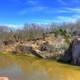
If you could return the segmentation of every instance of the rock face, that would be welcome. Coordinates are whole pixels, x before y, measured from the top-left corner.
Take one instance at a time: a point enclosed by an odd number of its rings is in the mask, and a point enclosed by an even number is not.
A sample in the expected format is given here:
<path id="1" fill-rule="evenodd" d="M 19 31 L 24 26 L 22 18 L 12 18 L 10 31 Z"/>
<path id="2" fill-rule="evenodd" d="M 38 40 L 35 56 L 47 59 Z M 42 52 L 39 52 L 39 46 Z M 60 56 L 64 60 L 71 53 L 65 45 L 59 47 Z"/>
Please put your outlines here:
<path id="1" fill-rule="evenodd" d="M 18 47 L 17 45 L 15 49 L 16 53 L 18 53 L 25 54 L 25 53 L 29 54 L 32 50 L 32 47 L 30 46 L 18 45 Z"/>
<path id="2" fill-rule="evenodd" d="M 80 65 L 80 41 L 78 40 L 77 40 L 73 43 L 72 52 L 72 63 L 78 65 Z"/>
<path id="3" fill-rule="evenodd" d="M 5 46 L 9 45 L 14 43 L 14 41 L 10 40 L 4 40 L 3 43 Z"/>
<path id="4" fill-rule="evenodd" d="M 80 65 L 80 40 L 76 39 L 74 39 L 70 44 L 69 48 L 65 51 L 64 55 L 62 56 L 60 60 L 64 62 L 76 65 Z"/>
<path id="5" fill-rule="evenodd" d="M 19 45 L 18 45 L 15 50 L 16 51 L 11 52 L 14 54 L 18 54 L 16 53 L 23 54 L 24 55 L 25 53 L 25 55 L 30 54 L 31 54 L 37 57 L 42 58 L 43 58 L 41 54 L 40 53 L 40 52 L 33 50 L 32 46 Z"/>
<path id="6" fill-rule="evenodd" d="M 40 47 L 40 51 L 47 51 L 48 49 L 48 43 L 43 43 Z"/>

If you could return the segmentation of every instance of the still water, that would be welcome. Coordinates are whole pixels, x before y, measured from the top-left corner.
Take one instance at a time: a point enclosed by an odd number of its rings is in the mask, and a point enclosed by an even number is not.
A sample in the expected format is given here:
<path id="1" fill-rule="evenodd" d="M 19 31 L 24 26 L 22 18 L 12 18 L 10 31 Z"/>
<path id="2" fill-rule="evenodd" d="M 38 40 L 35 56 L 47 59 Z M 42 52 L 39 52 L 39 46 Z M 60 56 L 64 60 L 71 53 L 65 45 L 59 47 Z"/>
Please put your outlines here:
<path id="1" fill-rule="evenodd" d="M 5 76 L 10 78 L 10 80 L 80 80 L 80 67 L 68 65 L 64 64 L 49 60 L 43 60 L 31 57 L 25 56 L 15 56 L 7 55 L 5 56 L 0 56 L 0 76 Z"/>

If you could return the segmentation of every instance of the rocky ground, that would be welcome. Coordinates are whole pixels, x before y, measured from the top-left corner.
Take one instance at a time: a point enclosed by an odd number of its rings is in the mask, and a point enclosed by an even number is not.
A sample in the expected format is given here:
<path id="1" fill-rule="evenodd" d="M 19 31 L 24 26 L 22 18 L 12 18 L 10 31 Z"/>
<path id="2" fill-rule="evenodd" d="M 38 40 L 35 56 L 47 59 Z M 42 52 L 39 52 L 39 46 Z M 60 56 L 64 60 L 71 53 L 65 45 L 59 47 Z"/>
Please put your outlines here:
<path id="1" fill-rule="evenodd" d="M 4 43 L 5 44 L 1 43 L 3 44 L 1 48 L 0 46 L 1 50 L 1 51 L 10 52 L 14 52 L 12 53 L 17 54 L 17 53 L 20 54 L 18 53 L 23 54 L 28 54 L 29 53 L 36 56 L 43 58 L 51 58 L 55 57 L 64 53 L 64 51 L 68 46 L 68 45 L 63 37 L 64 36 L 61 36 L 55 37 L 54 34 L 50 34 L 50 36 L 48 33 L 47 37 L 44 38 L 46 39 L 42 39 L 27 41 L 16 42 L 10 41 L 12 42 L 8 41 Z"/>

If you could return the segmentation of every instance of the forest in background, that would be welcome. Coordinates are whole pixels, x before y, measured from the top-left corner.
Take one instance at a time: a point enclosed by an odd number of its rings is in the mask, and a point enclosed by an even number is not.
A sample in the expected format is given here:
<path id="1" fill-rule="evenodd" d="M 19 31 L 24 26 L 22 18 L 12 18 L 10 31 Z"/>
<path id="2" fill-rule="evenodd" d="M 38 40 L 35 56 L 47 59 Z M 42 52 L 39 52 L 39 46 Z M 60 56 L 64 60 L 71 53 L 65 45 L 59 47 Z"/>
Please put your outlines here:
<path id="1" fill-rule="evenodd" d="M 0 40 L 9 40 L 20 41 L 24 40 L 22 41 L 26 40 L 30 40 L 34 39 L 43 38 L 43 35 L 50 34 L 50 33 L 54 33 L 55 35 L 60 34 L 61 35 L 65 35 L 65 33 L 70 33 L 68 34 L 74 35 L 78 34 L 79 36 L 80 32 L 79 33 L 80 29 L 80 20 L 75 21 L 77 22 L 71 23 L 65 23 L 65 22 L 61 24 L 56 24 L 54 23 L 47 25 L 40 24 L 42 25 L 33 23 L 31 24 L 26 24 L 23 26 L 21 26 L 23 27 L 19 29 L 18 27 L 18 29 L 7 27 L 9 26 L 0 26 Z"/>

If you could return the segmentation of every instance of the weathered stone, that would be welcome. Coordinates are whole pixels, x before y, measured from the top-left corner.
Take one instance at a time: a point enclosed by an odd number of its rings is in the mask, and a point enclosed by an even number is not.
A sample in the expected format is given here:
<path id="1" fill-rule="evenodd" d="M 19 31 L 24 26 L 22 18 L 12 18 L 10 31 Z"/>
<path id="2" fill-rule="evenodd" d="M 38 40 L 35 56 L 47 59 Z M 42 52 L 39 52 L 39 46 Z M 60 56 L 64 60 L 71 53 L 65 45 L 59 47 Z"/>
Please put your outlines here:
<path id="1" fill-rule="evenodd" d="M 17 45 L 15 49 L 17 53 L 21 53 L 22 54 L 27 53 L 27 54 L 31 52 L 32 48 L 31 46 L 18 45 L 18 47 Z"/>
<path id="2" fill-rule="evenodd" d="M 48 49 L 48 43 L 43 43 L 40 47 L 40 51 L 47 51 Z"/>
<path id="3" fill-rule="evenodd" d="M 3 43 L 5 46 L 9 45 L 14 43 L 14 41 L 10 40 L 4 40 Z"/>
<path id="4" fill-rule="evenodd" d="M 71 43 L 69 47 L 65 52 L 63 56 L 62 56 L 60 60 L 64 62 L 76 65 L 80 65 L 80 40 L 76 39 L 74 39 Z"/>

